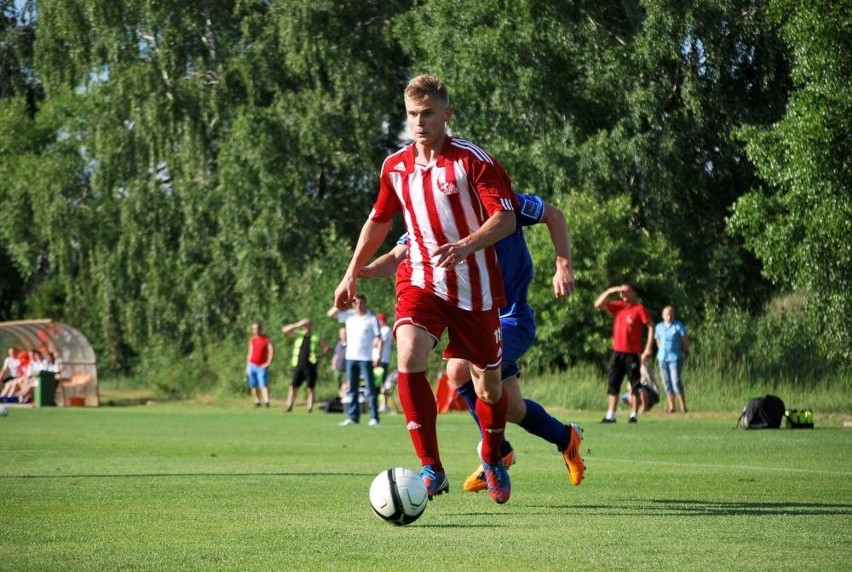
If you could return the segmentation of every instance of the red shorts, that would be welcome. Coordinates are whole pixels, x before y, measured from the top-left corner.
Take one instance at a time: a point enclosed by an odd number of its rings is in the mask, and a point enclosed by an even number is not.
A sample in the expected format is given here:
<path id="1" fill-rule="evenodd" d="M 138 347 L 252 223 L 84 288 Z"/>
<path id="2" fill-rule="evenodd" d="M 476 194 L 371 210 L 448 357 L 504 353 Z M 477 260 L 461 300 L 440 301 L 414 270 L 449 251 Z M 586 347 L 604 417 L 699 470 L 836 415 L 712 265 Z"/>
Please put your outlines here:
<path id="1" fill-rule="evenodd" d="M 490 370 L 500 367 L 502 359 L 502 346 L 501 327 L 498 309 L 483 311 L 466 311 L 417 287 L 409 286 L 398 292 L 394 330 L 402 324 L 410 324 L 425 329 L 437 342 L 443 334 L 444 330 L 448 331 L 449 340 L 443 354 L 444 359 L 455 358 L 469 360 L 478 370 Z"/>

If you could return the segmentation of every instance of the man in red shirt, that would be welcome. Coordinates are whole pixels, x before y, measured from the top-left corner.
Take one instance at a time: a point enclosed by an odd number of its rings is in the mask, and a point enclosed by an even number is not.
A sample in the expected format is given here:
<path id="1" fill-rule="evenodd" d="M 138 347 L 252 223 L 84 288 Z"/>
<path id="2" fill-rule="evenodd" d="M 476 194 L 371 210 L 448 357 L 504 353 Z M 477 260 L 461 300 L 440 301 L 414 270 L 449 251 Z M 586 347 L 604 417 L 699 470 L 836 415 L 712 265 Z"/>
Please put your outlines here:
<path id="1" fill-rule="evenodd" d="M 641 399 L 641 363 L 650 357 L 652 351 L 654 335 L 654 325 L 645 307 L 636 301 L 636 293 L 629 283 L 612 287 L 601 293 L 595 302 L 595 307 L 607 312 L 613 316 L 613 330 L 612 355 L 609 363 L 608 382 L 608 410 L 601 423 L 616 423 L 616 411 L 621 384 L 626 374 L 634 397 L 631 401 L 632 411 L 628 422 L 634 423 L 638 421 L 638 410 Z M 618 293 L 620 301 L 608 301 L 609 296 Z M 643 329 L 648 333 L 643 351 L 642 336 Z"/>
<path id="2" fill-rule="evenodd" d="M 500 454 L 506 420 L 506 399 L 501 382 L 502 339 L 498 310 L 506 302 L 494 244 L 516 230 L 510 182 L 488 154 L 470 142 L 447 135 L 446 126 L 452 115 L 447 89 L 440 80 L 432 76 L 417 76 L 409 82 L 404 95 L 407 123 L 415 142 L 387 157 L 382 167 L 378 197 L 364 226 L 348 269 L 335 292 L 335 307 L 342 309 L 350 307 L 356 294 L 358 274 L 382 245 L 396 213 L 402 212 L 411 241 L 403 279 L 398 276 L 396 315 L 394 334 L 397 342 L 399 399 L 414 447 L 423 467 L 421 475 L 431 498 L 450 489 L 439 454 L 436 429 L 437 407 L 426 372 L 428 356 L 446 329 L 450 335 L 443 357 L 464 359 L 472 363 L 471 372 L 479 399 L 477 409 L 484 437 L 480 454 L 490 496 L 498 503 L 505 503 L 510 495 L 509 476 Z"/>
<path id="3" fill-rule="evenodd" d="M 268 385 L 268 368 L 274 356 L 274 348 L 268 337 L 264 332 L 261 323 L 253 323 L 252 328 L 252 336 L 249 341 L 248 346 L 246 373 L 255 408 L 260 407 L 262 397 L 264 406 L 269 407 L 270 403 Z"/>

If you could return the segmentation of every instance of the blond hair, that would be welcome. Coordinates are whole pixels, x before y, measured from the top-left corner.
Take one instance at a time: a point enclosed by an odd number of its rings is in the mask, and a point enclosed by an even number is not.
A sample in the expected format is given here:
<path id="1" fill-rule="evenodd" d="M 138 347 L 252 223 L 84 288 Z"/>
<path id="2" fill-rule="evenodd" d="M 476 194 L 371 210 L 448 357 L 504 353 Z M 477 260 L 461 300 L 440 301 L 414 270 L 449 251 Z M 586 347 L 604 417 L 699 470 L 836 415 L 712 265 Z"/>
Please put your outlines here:
<path id="1" fill-rule="evenodd" d="M 440 100 L 440 101 L 449 106 L 449 96 L 447 87 L 441 80 L 434 76 L 428 75 L 420 75 L 411 79 L 407 85 L 404 93 L 405 98 L 416 102 L 420 102 L 428 97 Z"/>

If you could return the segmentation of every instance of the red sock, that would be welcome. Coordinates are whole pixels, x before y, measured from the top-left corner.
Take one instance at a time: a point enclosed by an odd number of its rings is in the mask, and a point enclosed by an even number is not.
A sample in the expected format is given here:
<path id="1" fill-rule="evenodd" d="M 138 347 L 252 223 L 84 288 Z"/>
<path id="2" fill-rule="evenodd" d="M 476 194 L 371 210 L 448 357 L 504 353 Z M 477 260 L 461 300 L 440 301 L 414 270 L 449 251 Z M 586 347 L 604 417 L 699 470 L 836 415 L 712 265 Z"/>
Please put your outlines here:
<path id="1" fill-rule="evenodd" d="M 481 453 L 483 460 L 491 464 L 496 463 L 501 459 L 500 451 L 504 436 L 506 421 L 507 399 L 505 390 L 497 404 L 489 404 L 481 399 L 476 400 L 476 411 L 479 418 L 483 439 Z"/>
<path id="2" fill-rule="evenodd" d="M 425 372 L 414 372 L 410 373 L 400 372 L 398 376 L 398 395 L 400 405 L 404 412 L 410 436 L 416 453 L 420 460 L 422 465 L 431 465 L 437 472 L 444 472 L 439 453 L 436 425 L 437 415 L 437 407 L 434 395 L 426 376 Z"/>

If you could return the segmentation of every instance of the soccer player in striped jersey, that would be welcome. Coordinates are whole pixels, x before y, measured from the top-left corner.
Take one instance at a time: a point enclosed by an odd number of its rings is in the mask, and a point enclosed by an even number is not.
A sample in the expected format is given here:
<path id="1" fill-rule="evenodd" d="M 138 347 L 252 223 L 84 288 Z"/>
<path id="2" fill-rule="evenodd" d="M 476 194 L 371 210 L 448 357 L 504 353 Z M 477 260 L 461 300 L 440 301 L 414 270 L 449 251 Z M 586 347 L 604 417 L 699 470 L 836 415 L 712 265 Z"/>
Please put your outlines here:
<path id="1" fill-rule="evenodd" d="M 441 461 L 436 430 L 437 408 L 426 372 L 428 355 L 446 330 L 450 336 L 443 357 L 467 360 L 478 397 L 476 408 L 483 435 L 481 460 L 490 496 L 499 504 L 508 501 L 512 487 L 501 455 L 506 419 L 506 397 L 502 390 L 500 370 L 503 349 L 498 309 L 506 303 L 494 243 L 516 231 L 510 180 L 490 156 L 472 143 L 448 135 L 445 128 L 452 114 L 446 87 L 434 76 L 416 76 L 406 87 L 404 100 L 408 126 L 415 141 L 387 158 L 382 167 L 378 197 L 363 227 L 349 265 L 335 292 L 335 307 L 348 309 L 357 291 L 357 276 L 376 252 L 389 232 L 394 214 L 402 212 L 411 241 L 408 256 L 409 272 L 405 281 L 397 283 L 396 321 L 394 325 L 398 360 L 398 395 L 412 442 L 423 467 L 420 473 L 431 498 L 450 489 Z"/>
<path id="2" fill-rule="evenodd" d="M 534 195 L 516 194 L 515 211 L 517 222 L 516 231 L 495 244 L 503 277 L 507 303 L 500 311 L 504 353 L 502 369 L 503 389 L 507 396 L 507 420 L 519 425 L 527 431 L 555 445 L 562 456 L 568 472 L 569 479 L 576 487 L 583 481 L 585 466 L 578 449 L 584 433 L 577 424 L 565 424 L 547 413 L 539 403 L 523 398 L 518 381 L 520 371 L 517 362 L 534 343 L 536 330 L 534 313 L 527 301 L 527 292 L 533 276 L 533 264 L 523 233 L 523 227 L 544 223 L 548 228 L 556 254 L 556 270 L 552 280 L 555 296 L 563 297 L 569 296 L 574 286 L 569 236 L 563 212 Z M 361 276 L 370 278 L 388 276 L 397 271 L 397 279 L 404 278 L 409 269 L 405 259 L 409 241 L 407 234 L 402 236 L 390 252 L 378 258 L 362 270 Z M 472 415 L 479 425 L 475 407 L 477 398 L 473 384 L 469 377 L 467 364 L 460 360 L 450 359 L 446 367 L 449 380 L 466 402 Z M 463 490 L 477 492 L 486 488 L 484 471 L 479 467 L 464 481 Z M 501 451 L 506 467 L 511 466 L 515 459 L 514 451 L 505 439 Z"/>

